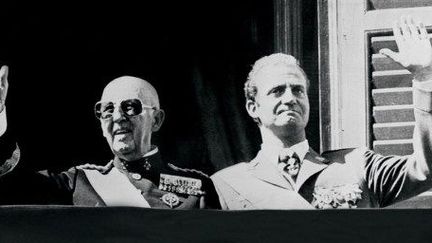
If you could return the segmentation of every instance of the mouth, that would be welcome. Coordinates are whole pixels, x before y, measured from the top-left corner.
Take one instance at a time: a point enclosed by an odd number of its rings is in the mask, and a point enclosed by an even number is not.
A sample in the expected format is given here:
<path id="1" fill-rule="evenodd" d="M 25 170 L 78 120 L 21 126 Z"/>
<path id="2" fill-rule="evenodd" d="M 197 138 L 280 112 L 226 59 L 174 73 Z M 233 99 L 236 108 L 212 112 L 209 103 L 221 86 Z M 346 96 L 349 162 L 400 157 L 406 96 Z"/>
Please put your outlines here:
<path id="1" fill-rule="evenodd" d="M 114 131 L 113 135 L 116 136 L 114 135 L 119 135 L 131 133 L 131 130 L 130 129 L 122 128 L 120 129 L 118 129 Z"/>
<path id="2" fill-rule="evenodd" d="M 281 110 L 277 112 L 277 116 L 278 115 L 285 113 L 287 115 L 294 115 L 294 114 L 298 115 L 301 113 L 295 110 Z"/>

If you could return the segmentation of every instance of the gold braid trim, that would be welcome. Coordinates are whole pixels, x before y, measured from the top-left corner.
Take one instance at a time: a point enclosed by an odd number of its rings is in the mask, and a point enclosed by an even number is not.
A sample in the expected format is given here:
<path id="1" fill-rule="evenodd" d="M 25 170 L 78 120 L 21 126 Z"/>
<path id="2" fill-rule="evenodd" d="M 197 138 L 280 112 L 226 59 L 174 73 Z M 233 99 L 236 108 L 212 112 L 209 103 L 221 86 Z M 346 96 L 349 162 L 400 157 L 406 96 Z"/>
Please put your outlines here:
<path id="1" fill-rule="evenodd" d="M 209 178 L 209 176 L 205 173 L 201 171 L 195 169 L 181 168 L 174 165 L 170 163 L 168 163 L 168 166 L 175 170 L 180 171 L 186 172 L 190 172 L 197 173 L 207 178 Z"/>

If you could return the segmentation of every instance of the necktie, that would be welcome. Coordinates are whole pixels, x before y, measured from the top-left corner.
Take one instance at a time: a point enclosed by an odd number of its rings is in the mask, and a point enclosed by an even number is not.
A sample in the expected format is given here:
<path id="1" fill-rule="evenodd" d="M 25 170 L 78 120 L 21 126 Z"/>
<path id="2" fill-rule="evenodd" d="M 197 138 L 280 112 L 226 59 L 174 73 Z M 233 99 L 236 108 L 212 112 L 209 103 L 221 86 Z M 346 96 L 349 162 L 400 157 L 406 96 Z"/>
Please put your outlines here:
<path id="1" fill-rule="evenodd" d="M 291 150 L 287 149 L 283 149 L 285 150 L 282 150 L 279 156 L 279 161 L 283 166 L 283 171 L 287 173 L 289 175 L 295 180 L 299 172 L 301 164 L 299 157 L 296 153 Z"/>

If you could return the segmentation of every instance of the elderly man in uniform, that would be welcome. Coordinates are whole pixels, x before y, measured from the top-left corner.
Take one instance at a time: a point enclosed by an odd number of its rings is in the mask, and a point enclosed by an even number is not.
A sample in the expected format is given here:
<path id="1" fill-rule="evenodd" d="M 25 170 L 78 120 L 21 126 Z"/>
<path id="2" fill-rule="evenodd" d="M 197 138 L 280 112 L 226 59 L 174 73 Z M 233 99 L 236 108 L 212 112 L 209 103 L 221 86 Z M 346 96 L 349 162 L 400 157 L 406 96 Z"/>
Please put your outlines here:
<path id="1" fill-rule="evenodd" d="M 67 204 L 90 206 L 132 206 L 152 208 L 182 209 L 203 208 L 219 208 L 217 196 L 210 178 L 200 171 L 180 168 L 164 162 L 161 158 L 158 148 L 151 144 L 151 134 L 159 130 L 164 120 L 164 112 L 160 107 L 157 93 L 153 86 L 145 80 L 128 76 L 123 76 L 112 81 L 104 89 L 101 100 L 95 106 L 95 115 L 100 121 L 102 131 L 114 155 L 114 159 L 104 166 L 88 165 L 82 165 L 61 173 L 45 172 L 43 173 L 58 190 Z M 2 80 L 3 86 L 7 87 L 7 76 L 3 73 Z M 0 124 L 6 130 L 5 118 Z M 2 95 L 4 100 L 6 96 L 6 91 Z M 1 114 L 5 117 L 5 110 Z"/>
<path id="2" fill-rule="evenodd" d="M 393 30 L 400 53 L 395 53 L 387 49 L 380 52 L 400 63 L 414 74 L 413 87 L 415 118 L 414 153 L 409 156 L 383 156 L 364 148 L 341 150 L 321 156 L 309 147 L 305 134 L 305 128 L 309 119 L 308 79 L 293 56 L 282 54 L 275 54 L 261 58 L 254 65 L 245 85 L 246 99 L 246 107 L 249 114 L 258 124 L 262 139 L 261 149 L 256 157 L 248 163 L 240 163 L 218 172 L 212 176 L 223 209 L 233 210 L 242 209 L 296 209 L 357 208 L 384 207 L 393 203 L 409 198 L 429 189 L 432 185 L 431 171 L 432 159 L 432 50 L 426 30 L 422 23 L 414 21 L 410 18 L 402 17 L 400 23 L 396 23 Z"/>

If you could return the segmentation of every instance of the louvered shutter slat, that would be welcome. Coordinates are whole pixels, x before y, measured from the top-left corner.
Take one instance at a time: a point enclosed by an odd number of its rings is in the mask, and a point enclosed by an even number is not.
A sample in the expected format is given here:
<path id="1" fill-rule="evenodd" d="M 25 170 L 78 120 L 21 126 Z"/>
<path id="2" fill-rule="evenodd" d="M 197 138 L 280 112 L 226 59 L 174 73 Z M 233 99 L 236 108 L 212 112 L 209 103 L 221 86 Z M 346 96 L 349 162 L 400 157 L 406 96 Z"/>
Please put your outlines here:
<path id="1" fill-rule="evenodd" d="M 380 49 L 387 48 L 397 52 L 398 50 L 393 36 L 379 36 L 371 38 L 371 64 L 372 71 L 370 74 L 371 109 L 371 137 L 372 147 L 375 151 L 384 155 L 405 155 L 413 153 L 412 139 L 414 128 L 414 121 L 412 89 L 412 74 L 394 61 L 378 53 Z"/>
<path id="2" fill-rule="evenodd" d="M 376 123 L 404 122 L 413 121 L 414 121 L 414 115 L 413 106 L 411 105 L 394 105 L 390 106 L 377 106 L 373 107 L 373 118 Z"/>

